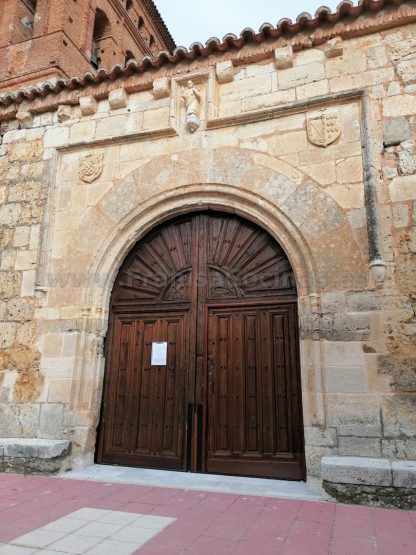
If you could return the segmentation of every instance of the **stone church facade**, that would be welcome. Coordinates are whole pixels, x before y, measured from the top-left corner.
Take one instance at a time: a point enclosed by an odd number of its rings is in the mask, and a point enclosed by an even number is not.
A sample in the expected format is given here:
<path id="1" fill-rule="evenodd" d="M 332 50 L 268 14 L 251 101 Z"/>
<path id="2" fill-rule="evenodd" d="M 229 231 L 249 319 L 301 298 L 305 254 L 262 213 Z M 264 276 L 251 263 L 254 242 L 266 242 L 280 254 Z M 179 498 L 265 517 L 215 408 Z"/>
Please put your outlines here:
<path id="1" fill-rule="evenodd" d="M 416 455 L 416 2 L 379 0 L 354 6 L 344 1 L 335 14 L 322 7 L 314 17 L 303 13 L 294 24 L 287 20 L 260 29 L 168 52 L 168 44 L 160 44 L 164 51 L 76 77 L 57 75 L 52 81 L 3 92 L 0 97 L 0 239 L 1 249 L 0 440 L 3 470 L 31 467 L 25 456 L 28 448 L 50 469 L 87 466 L 95 459 L 122 463 L 132 454 L 155 456 L 149 466 L 169 467 L 176 440 L 178 468 L 200 471 L 222 468 L 218 460 L 258 458 L 258 470 L 234 471 L 239 474 L 320 479 L 322 466 L 327 492 L 360 499 L 360 484 L 366 484 L 368 496 L 395 496 L 398 488 L 414 499 L 414 462 Z M 192 244 L 211 272 L 219 239 L 239 247 L 231 257 L 238 258 L 243 242 L 223 230 L 237 227 L 261 234 L 275 255 L 255 292 L 249 285 L 252 274 L 267 267 L 269 258 L 259 259 L 239 283 L 229 270 L 229 253 L 217 269 L 217 289 L 193 297 L 192 272 L 185 263 L 164 273 L 159 290 L 154 266 L 189 250 L 193 270 Z M 149 361 L 154 343 L 177 345 L 157 331 L 142 344 L 149 357 L 140 369 L 131 361 L 141 353 L 138 339 L 123 328 L 152 320 L 184 325 L 183 354 L 183 378 L 173 378 L 171 394 L 166 393 L 168 375 L 144 386 L 145 377 L 166 367 Z M 249 373 L 243 385 L 221 385 L 221 376 L 239 356 L 247 366 L 251 339 L 259 353 L 273 350 L 272 365 L 286 367 L 293 360 L 283 383 L 277 374 L 263 392 L 260 387 L 251 395 Z M 158 403 L 166 403 L 160 425 L 173 430 L 170 447 L 133 443 L 141 426 L 156 430 L 133 408 L 151 397 L 153 422 L 158 422 Z M 261 348 L 268 325 L 259 323 L 259 333 L 247 331 L 250 319 L 283 315 L 289 302 L 298 315 L 285 320 L 283 336 L 269 336 L 274 347 Z M 247 344 L 221 360 L 221 343 L 241 340 L 230 327 L 215 336 L 212 320 L 220 322 L 237 311 L 246 324 L 235 323 Z M 290 459 L 300 463 L 296 476 L 262 469 Z M 283 264 L 292 286 L 263 286 Z M 275 427 L 274 449 L 260 445 L 269 427 Z M 253 365 L 266 381 L 267 364 L 254 357 Z M 286 343 L 284 360 L 277 364 L 278 339 Z M 248 455 L 249 431 L 256 426 L 257 441 Z M 226 444 L 241 433 L 244 437 L 238 450 Z M 179 273 L 186 278 L 166 294 Z M 123 280 L 123 268 L 132 268 L 129 282 Z M 277 403 L 269 412 L 269 391 Z M 218 440 L 218 454 L 212 452 L 214 435 Z M 134 252 L 139 263 L 129 267 Z M 229 403 L 221 417 L 221 402 Z"/>

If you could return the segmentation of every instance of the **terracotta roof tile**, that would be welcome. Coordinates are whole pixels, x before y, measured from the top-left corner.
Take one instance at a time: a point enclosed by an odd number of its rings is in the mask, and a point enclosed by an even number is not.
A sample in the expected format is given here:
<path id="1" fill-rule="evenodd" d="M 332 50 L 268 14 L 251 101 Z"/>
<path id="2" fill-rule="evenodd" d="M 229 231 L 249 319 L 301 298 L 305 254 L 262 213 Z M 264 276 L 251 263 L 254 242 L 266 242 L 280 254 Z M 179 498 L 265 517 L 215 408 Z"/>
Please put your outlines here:
<path id="1" fill-rule="evenodd" d="M 201 57 L 208 57 L 213 54 L 242 48 L 246 45 L 252 43 L 262 43 L 270 39 L 286 38 L 289 40 L 302 31 L 315 30 L 321 27 L 333 26 L 344 19 L 355 19 L 366 13 L 377 12 L 384 8 L 392 7 L 397 9 L 403 4 L 414 5 L 416 0 L 360 0 L 356 5 L 350 0 L 343 0 L 334 13 L 330 8 L 323 6 L 319 8 L 313 16 L 305 12 L 301 13 L 294 22 L 286 18 L 280 20 L 276 26 L 269 23 L 264 23 L 257 32 L 250 28 L 243 29 L 239 36 L 232 34 L 225 35 L 222 40 L 215 37 L 209 38 L 205 44 L 194 42 L 189 48 L 178 46 L 172 52 L 162 51 L 153 59 L 148 55 L 139 60 L 129 60 L 126 65 L 115 65 L 109 70 L 102 68 L 95 72 L 87 72 L 81 77 L 76 77 L 69 79 L 59 79 L 43 83 L 0 96 L 0 105 L 7 106 L 27 100 L 32 100 L 36 97 L 44 97 L 51 93 L 58 93 L 65 89 L 72 90 L 107 80 L 115 80 L 122 76 L 128 77 L 134 73 L 142 73 L 152 69 L 157 69 L 169 64 L 176 64 L 183 60 L 193 61 Z"/>

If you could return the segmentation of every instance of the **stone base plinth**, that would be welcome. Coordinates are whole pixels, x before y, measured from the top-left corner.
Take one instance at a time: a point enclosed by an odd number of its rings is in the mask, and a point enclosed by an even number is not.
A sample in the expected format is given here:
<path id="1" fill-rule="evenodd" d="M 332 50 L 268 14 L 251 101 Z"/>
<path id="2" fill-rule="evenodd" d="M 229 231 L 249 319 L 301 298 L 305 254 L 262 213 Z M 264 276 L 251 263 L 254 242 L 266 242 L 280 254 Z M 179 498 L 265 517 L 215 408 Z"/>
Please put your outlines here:
<path id="1" fill-rule="evenodd" d="M 324 457 L 321 462 L 321 471 L 323 482 L 323 488 L 329 498 L 344 503 L 369 505 L 412 510 L 416 509 L 416 461 L 399 461 L 391 462 L 386 459 L 382 459 L 358 457 Z"/>
<path id="2" fill-rule="evenodd" d="M 13 438 L 8 438 L 4 439 L 0 439 L 0 472 L 26 474 L 55 474 L 69 468 L 69 457 L 71 450 L 71 445 L 69 441 L 64 440 Z"/>

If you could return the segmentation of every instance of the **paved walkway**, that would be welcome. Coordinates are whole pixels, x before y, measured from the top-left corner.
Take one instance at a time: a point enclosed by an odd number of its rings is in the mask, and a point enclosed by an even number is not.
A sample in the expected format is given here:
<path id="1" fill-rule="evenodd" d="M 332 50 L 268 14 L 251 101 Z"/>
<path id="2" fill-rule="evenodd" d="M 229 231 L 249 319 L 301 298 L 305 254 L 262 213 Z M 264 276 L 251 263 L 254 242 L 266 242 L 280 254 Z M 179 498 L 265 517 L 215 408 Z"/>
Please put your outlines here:
<path id="1" fill-rule="evenodd" d="M 13 555 L 72 553 L 124 555 L 135 553 L 142 555 L 220 555 L 224 554 L 243 555 L 416 555 L 416 513 L 300 500 L 193 491 L 169 488 L 76 480 L 58 478 L 26 477 L 2 474 L 0 481 L 0 554 Z"/>
<path id="2" fill-rule="evenodd" d="M 62 478 L 89 480 L 116 483 L 125 483 L 139 485 L 147 485 L 180 489 L 226 493 L 233 493 L 243 495 L 271 497 L 280 497 L 288 499 L 311 500 L 318 500 L 322 498 L 320 485 L 314 483 L 315 491 L 312 484 L 294 481 L 276 480 L 207 474 L 138 468 L 114 466 L 110 465 L 99 465 L 95 464 L 87 468 L 63 473 Z"/>

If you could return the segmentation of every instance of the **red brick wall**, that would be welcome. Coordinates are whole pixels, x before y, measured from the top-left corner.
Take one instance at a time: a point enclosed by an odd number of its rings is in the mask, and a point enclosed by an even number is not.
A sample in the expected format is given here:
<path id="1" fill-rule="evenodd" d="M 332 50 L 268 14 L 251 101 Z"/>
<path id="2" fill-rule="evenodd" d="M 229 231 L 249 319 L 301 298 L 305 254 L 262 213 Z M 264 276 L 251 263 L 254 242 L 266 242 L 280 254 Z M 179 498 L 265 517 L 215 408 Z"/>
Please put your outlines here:
<path id="1" fill-rule="evenodd" d="M 72 77 L 94 69 L 90 64 L 94 24 L 97 9 L 103 10 L 109 20 L 109 33 L 94 45 L 101 60 L 101 66 L 108 68 L 117 63 L 124 63 L 127 50 L 139 59 L 144 55 L 155 55 L 159 50 L 168 48 L 151 17 L 146 11 L 140 0 L 133 0 L 127 13 L 126 8 L 126 0 L 38 0 L 32 29 L 27 29 L 21 21 L 28 11 L 23 0 L 2 0 L 2 9 L 0 15 L 0 58 L 3 62 L 0 66 L 0 91 L 12 90 L 54 77 Z M 139 30 L 139 20 L 142 24 Z"/>

